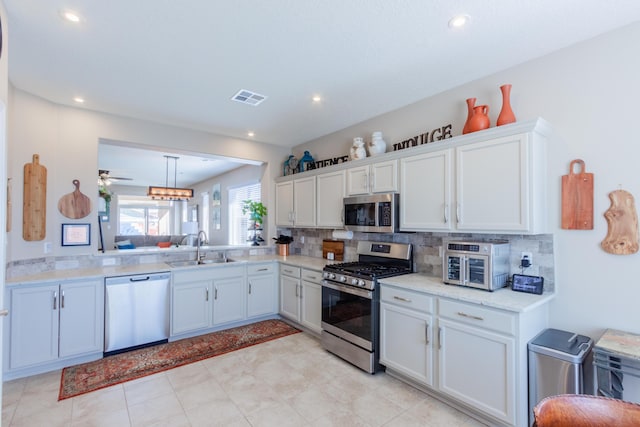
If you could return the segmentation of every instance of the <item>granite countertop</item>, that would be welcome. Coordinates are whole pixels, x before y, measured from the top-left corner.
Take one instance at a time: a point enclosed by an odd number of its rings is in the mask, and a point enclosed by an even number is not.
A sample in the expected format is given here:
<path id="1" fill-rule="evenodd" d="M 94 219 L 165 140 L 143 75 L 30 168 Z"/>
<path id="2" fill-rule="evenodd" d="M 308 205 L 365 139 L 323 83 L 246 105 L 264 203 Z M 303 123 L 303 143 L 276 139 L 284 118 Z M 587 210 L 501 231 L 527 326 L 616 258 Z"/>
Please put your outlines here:
<path id="1" fill-rule="evenodd" d="M 556 295 L 552 293 L 545 293 L 538 295 L 512 291 L 510 288 L 504 288 L 491 292 L 466 287 L 443 284 L 441 278 L 418 273 L 411 274 L 381 279 L 381 283 L 415 291 L 428 293 L 433 295 L 445 297 L 457 300 L 515 312 L 525 312 L 546 303 Z"/>

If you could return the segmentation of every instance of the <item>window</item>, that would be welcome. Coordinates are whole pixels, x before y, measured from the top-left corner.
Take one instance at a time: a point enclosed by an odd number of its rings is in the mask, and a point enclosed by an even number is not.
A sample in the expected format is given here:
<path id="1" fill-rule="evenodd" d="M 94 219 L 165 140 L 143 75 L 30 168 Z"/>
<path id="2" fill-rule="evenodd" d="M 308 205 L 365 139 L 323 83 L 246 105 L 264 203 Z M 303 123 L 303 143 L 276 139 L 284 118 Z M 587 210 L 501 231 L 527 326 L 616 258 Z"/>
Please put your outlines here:
<path id="1" fill-rule="evenodd" d="M 261 183 L 229 189 L 229 244 L 234 245 L 241 245 L 246 244 L 253 236 L 250 232 L 249 213 L 243 215 L 242 210 L 243 200 L 252 200 L 257 202 L 261 201 Z"/>
<path id="2" fill-rule="evenodd" d="M 152 200 L 145 196 L 118 196 L 118 213 L 119 235 L 172 235 L 172 230 L 171 212 L 172 210 L 173 202 Z"/>

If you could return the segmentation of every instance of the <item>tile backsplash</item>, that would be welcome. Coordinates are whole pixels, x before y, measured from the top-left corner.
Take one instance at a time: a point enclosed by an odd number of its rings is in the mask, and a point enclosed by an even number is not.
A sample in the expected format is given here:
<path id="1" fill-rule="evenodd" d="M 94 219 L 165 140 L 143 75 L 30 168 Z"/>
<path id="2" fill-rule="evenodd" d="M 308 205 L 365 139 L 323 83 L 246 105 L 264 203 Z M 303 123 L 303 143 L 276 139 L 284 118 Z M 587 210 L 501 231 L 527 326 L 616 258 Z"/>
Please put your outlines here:
<path id="1" fill-rule="evenodd" d="M 353 239 L 345 241 L 345 261 L 353 261 L 357 259 L 356 249 L 358 240 L 412 244 L 414 252 L 414 259 L 415 271 L 424 274 L 442 277 L 442 261 L 441 250 L 443 239 L 462 240 L 506 240 L 510 242 L 510 274 L 516 273 L 543 277 L 545 290 L 554 291 L 554 247 L 552 234 L 529 235 L 467 234 L 432 233 L 364 233 L 354 232 Z M 293 229 L 279 228 L 276 233 L 293 236 L 294 240 L 290 247 L 291 254 L 318 257 L 322 257 L 322 243 L 324 239 L 332 240 L 332 230 L 307 229 L 297 228 Z M 523 270 L 520 267 L 520 259 L 522 252 L 531 252 L 533 261 L 532 266 Z"/>

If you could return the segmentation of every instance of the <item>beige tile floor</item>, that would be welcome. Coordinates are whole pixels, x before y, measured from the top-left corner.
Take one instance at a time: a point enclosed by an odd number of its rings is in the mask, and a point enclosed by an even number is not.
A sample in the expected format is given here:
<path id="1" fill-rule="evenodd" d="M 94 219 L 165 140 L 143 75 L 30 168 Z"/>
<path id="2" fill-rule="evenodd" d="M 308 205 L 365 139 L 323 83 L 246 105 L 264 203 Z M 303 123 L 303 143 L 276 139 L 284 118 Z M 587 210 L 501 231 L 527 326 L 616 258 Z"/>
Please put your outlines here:
<path id="1" fill-rule="evenodd" d="M 464 414 L 383 373 L 368 375 L 323 350 L 315 337 L 300 333 L 238 351 L 58 402 L 60 371 L 7 382 L 3 386 L 2 426 L 223 426 L 227 427 L 258 426 L 377 426 L 400 427 L 423 426 L 469 427 L 482 425 Z"/>

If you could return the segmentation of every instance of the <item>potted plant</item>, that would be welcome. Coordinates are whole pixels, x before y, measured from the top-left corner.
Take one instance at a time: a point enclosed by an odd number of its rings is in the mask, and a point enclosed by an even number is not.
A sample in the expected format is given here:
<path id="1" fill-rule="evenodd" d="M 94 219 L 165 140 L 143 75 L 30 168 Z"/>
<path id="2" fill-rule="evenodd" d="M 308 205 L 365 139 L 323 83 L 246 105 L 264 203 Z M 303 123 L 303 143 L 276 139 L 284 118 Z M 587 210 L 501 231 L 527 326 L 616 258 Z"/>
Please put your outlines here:
<path id="1" fill-rule="evenodd" d="M 263 221 L 263 217 L 267 215 L 267 208 L 263 203 L 250 200 L 243 200 L 242 213 L 244 214 L 249 213 L 249 219 L 254 223 L 252 228 L 253 232 L 253 246 L 259 246 L 258 240 L 260 240 L 258 235 L 258 231 L 262 228 Z"/>

